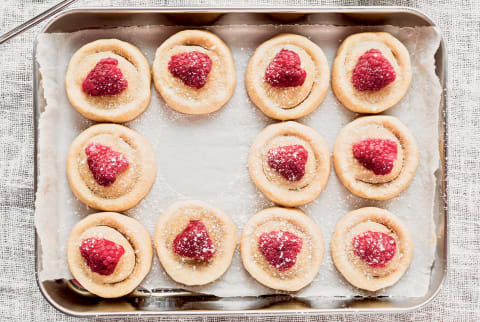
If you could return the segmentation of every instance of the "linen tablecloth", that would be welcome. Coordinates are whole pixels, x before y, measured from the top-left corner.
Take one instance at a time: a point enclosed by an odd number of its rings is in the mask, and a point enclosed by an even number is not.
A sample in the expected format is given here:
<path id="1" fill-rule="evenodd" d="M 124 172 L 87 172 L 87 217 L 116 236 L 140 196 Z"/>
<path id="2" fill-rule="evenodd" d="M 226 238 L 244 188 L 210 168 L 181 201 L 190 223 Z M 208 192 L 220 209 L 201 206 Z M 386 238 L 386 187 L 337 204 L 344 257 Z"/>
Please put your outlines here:
<path id="1" fill-rule="evenodd" d="M 74 6 L 135 6 L 166 7 L 171 6 L 268 7 L 292 5 L 304 6 L 391 5 L 416 7 L 426 13 L 440 26 L 448 48 L 448 91 L 449 155 L 448 161 L 449 179 L 448 195 L 450 247 L 449 270 L 446 282 L 440 293 L 430 304 L 410 313 L 363 315 L 323 315 L 312 317 L 285 318 L 286 321 L 411 321 L 480 321 L 480 156 L 480 43 L 480 0 L 404 0 L 378 1 L 356 0 L 286 0 L 280 1 L 264 0 L 81 0 Z M 0 290 L 0 320 L 23 321 L 72 321 L 76 319 L 58 312 L 45 301 L 37 288 L 34 272 L 34 226 L 33 157 L 32 66 L 32 49 L 34 38 L 39 29 L 37 27 L 0 46 Z M 57 2 L 59 0 L 9 0 L 0 2 L 0 28 L 2 32 L 19 24 Z M 273 321 L 278 319 L 254 317 L 250 321 Z M 227 321 L 227 318 L 212 318 L 211 321 Z"/>

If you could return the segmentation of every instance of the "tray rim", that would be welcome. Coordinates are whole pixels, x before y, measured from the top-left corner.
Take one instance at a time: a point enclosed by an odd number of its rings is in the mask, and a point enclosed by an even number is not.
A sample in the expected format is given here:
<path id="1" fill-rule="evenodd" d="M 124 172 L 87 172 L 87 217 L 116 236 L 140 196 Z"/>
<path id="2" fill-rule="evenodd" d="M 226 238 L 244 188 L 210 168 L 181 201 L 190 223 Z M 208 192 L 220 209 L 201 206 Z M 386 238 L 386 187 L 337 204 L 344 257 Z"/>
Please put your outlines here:
<path id="1" fill-rule="evenodd" d="M 439 211 L 443 212 L 443 262 L 442 275 L 438 285 L 434 292 L 422 302 L 409 307 L 377 308 L 337 308 L 323 309 L 309 308 L 308 310 L 296 309 L 289 310 L 281 309 L 221 310 L 209 310 L 205 309 L 176 311 L 172 310 L 158 311 L 139 311 L 113 312 L 75 312 L 60 305 L 49 295 L 39 278 L 39 239 L 35 224 L 34 226 L 35 234 L 34 244 L 35 250 L 35 279 L 40 292 L 47 302 L 57 310 L 69 316 L 78 317 L 105 317 L 109 318 L 118 317 L 123 318 L 134 317 L 158 317 L 162 316 L 177 317 L 220 316 L 236 317 L 255 316 L 284 316 L 329 314 L 368 313 L 402 313 L 414 311 L 430 303 L 439 293 L 443 287 L 448 273 L 449 243 L 450 237 L 448 231 L 449 222 L 448 199 L 447 191 L 448 185 L 448 170 L 447 163 L 448 157 L 447 88 L 448 74 L 447 47 L 446 42 L 439 27 L 427 14 L 416 8 L 399 6 L 353 6 L 337 7 L 333 6 L 325 7 L 306 6 L 296 7 L 292 6 L 274 7 L 238 7 L 226 8 L 209 6 L 205 7 L 169 7 L 165 8 L 153 7 L 90 7 L 78 7 L 64 10 L 52 15 L 45 25 L 37 32 L 33 44 L 32 56 L 33 74 L 33 92 L 34 176 L 34 193 L 36 202 L 38 183 L 38 150 L 39 94 L 38 90 L 39 78 L 39 71 L 36 56 L 39 35 L 45 33 L 53 23 L 65 16 L 76 13 L 209 13 L 320 13 L 393 13 L 407 13 L 415 15 L 428 23 L 435 28 L 440 36 L 440 48 L 442 52 L 442 67 L 443 77 L 440 81 L 442 86 L 442 96 L 440 104 L 440 121 L 443 125 L 439 136 L 440 144 L 439 148 L 442 174 L 440 178 L 441 183 L 439 192 L 441 202 Z"/>

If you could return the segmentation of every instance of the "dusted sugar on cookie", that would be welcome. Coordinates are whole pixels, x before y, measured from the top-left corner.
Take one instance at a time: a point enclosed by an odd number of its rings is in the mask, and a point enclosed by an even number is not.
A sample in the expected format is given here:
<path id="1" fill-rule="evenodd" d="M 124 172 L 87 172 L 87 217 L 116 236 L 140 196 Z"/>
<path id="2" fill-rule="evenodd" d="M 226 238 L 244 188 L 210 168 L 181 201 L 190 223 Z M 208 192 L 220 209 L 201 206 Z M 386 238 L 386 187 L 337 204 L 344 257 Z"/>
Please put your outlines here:
<path id="1" fill-rule="evenodd" d="M 329 85 L 329 67 L 325 56 L 321 48 L 303 36 L 292 34 L 281 34 L 261 44 L 256 50 L 249 62 L 246 73 L 246 88 L 249 96 L 253 103 L 268 116 L 275 119 L 284 120 L 297 119 L 310 113 L 317 108 L 324 99 Z"/>
<path id="2" fill-rule="evenodd" d="M 334 146 L 333 155 L 335 171 L 341 182 L 354 194 L 360 197 L 377 200 L 386 200 L 395 197 L 408 187 L 414 176 L 418 165 L 418 150 L 415 140 L 408 129 L 397 118 L 390 116 L 371 116 L 358 118 L 344 127 L 337 138 Z"/>
<path id="3" fill-rule="evenodd" d="M 177 202 L 168 207 L 160 216 L 155 229 L 154 242 L 159 260 L 168 275 L 177 282 L 187 285 L 204 285 L 212 282 L 221 277 L 230 266 L 237 242 L 237 233 L 236 228 L 231 218 L 219 209 L 201 201 L 190 200 Z"/>
<path id="4" fill-rule="evenodd" d="M 70 186 L 76 197 L 92 208 L 107 211 L 122 211 L 133 207 L 147 195 L 155 179 L 156 171 L 156 163 L 152 148 L 146 140 L 136 132 L 121 125 L 109 124 L 97 124 L 84 131 L 72 142 L 67 158 L 67 174 Z"/>
<path id="5" fill-rule="evenodd" d="M 250 176 L 255 185 L 264 193 L 266 197 L 278 204 L 291 207 L 302 205 L 312 201 L 317 197 L 327 184 L 330 172 L 330 157 L 328 147 L 322 137 L 312 129 L 302 124 L 291 121 L 271 125 L 265 128 L 257 137 L 250 148 L 248 164 Z"/>
<path id="6" fill-rule="evenodd" d="M 155 86 L 167 104 L 176 111 L 187 114 L 207 114 L 217 111 L 229 101 L 233 94 L 236 82 L 233 60 L 229 47 L 217 36 L 213 33 L 201 30 L 184 30 L 173 35 L 169 38 L 157 49 L 153 65 L 153 77 Z"/>
<path id="7" fill-rule="evenodd" d="M 150 66 L 143 54 L 136 47 L 129 43 L 115 39 L 102 39 L 87 44 L 80 48 L 71 58 L 65 78 L 65 85 L 68 97 L 72 105 L 85 117 L 98 122 L 113 122 L 118 123 L 130 121 L 142 113 L 148 106 L 151 96 L 150 86 L 151 82 Z"/>
<path id="8" fill-rule="evenodd" d="M 74 277 L 85 289 L 98 296 L 106 298 L 117 298 L 131 293 L 140 283 L 150 271 L 153 255 L 153 249 L 149 232 L 138 221 L 117 213 L 105 212 L 90 215 L 75 225 L 69 237 L 67 247 L 67 259 L 70 271 Z"/>
<path id="9" fill-rule="evenodd" d="M 297 291 L 305 287 L 315 278 L 319 271 L 323 255 L 323 244 L 322 235 L 317 225 L 300 210 L 275 207 L 261 211 L 249 219 L 242 233 L 240 246 L 243 265 L 253 278 L 262 284 L 273 289 L 288 291 Z"/>
<path id="10" fill-rule="evenodd" d="M 353 112 L 364 113 L 379 113 L 397 104 L 403 97 L 409 88 L 412 76 L 410 57 L 407 49 L 401 42 L 387 32 L 368 32 L 355 34 L 346 38 L 338 49 L 332 68 L 332 87 L 335 94 L 341 103 Z"/>
<path id="11" fill-rule="evenodd" d="M 370 291 L 376 291 L 394 284 L 401 278 L 409 266 L 413 255 L 413 243 L 409 232 L 402 222 L 395 216 L 386 210 L 373 207 L 366 207 L 350 212 L 337 223 L 331 243 L 331 253 L 335 266 L 348 282 L 359 288 Z"/>

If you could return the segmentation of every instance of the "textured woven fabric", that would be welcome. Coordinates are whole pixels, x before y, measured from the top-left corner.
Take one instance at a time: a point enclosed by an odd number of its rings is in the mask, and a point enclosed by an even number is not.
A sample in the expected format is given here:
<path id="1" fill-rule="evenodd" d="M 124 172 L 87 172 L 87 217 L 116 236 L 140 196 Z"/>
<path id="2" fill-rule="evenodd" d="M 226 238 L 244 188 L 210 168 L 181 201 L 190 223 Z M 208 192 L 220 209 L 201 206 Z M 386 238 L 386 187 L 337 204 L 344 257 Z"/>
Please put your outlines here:
<path id="1" fill-rule="evenodd" d="M 440 27 L 448 46 L 448 91 L 449 155 L 448 161 L 449 177 L 448 199 L 450 244 L 449 272 L 445 285 L 436 299 L 424 307 L 410 313 L 365 315 L 343 315 L 289 318 L 285 321 L 320 321 L 327 320 L 350 321 L 432 321 L 480 321 L 480 164 L 478 143 L 480 135 L 477 129 L 480 125 L 480 70 L 478 62 L 480 58 L 480 0 L 405 0 L 377 1 L 355 0 L 286 0 L 282 1 L 264 0 L 175 0 L 168 1 L 142 0 L 80 0 L 75 6 L 220 6 L 255 6 L 272 7 L 280 5 L 317 6 L 356 5 L 395 5 L 416 7 L 429 15 Z M 37 288 L 34 272 L 33 183 L 34 172 L 33 167 L 32 59 L 32 46 L 37 27 L 0 46 L 0 221 L 0 320 L 41 321 L 55 320 L 62 321 L 71 321 L 75 319 L 59 313 L 44 300 Z M 5 31 L 17 25 L 57 2 L 57 0 L 9 0 L 0 2 L 0 30 Z M 250 321 L 273 321 L 278 319 L 255 317 Z M 229 319 L 215 318 L 211 321 L 225 321 Z"/>

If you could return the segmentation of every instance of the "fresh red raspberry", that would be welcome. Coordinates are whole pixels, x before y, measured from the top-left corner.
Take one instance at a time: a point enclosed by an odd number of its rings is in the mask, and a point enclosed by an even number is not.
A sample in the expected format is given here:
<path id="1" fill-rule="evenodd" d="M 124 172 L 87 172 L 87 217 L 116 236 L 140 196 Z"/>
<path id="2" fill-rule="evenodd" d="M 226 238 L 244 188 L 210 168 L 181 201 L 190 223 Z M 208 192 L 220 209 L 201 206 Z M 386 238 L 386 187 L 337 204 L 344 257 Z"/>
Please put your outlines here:
<path id="1" fill-rule="evenodd" d="M 365 139 L 358 142 L 354 143 L 352 148 L 354 157 L 366 168 L 373 171 L 375 175 L 385 175 L 390 173 L 393 168 L 393 164 L 397 157 L 397 143 L 388 139 Z"/>
<path id="2" fill-rule="evenodd" d="M 359 59 L 354 69 L 352 76 L 352 81 L 355 88 L 360 91 L 364 91 L 368 90 L 375 91 L 379 90 L 385 87 L 396 79 L 396 73 L 393 66 L 391 64 L 383 55 L 379 49 L 370 49 L 363 54 Z"/>
<path id="3" fill-rule="evenodd" d="M 114 58 L 104 58 L 99 61 L 86 77 L 82 84 L 83 91 L 87 94 L 93 96 L 107 96 L 116 95 L 125 90 L 128 86 L 128 81 L 124 78 L 121 70 L 117 67 L 118 63 L 118 60 Z"/>
<path id="4" fill-rule="evenodd" d="M 272 231 L 267 233 L 263 233 L 259 238 L 258 245 L 259 250 L 269 263 L 271 265 L 280 271 L 286 271 L 295 265 L 298 253 L 301 251 L 303 244 L 303 239 L 287 231 Z"/>
<path id="5" fill-rule="evenodd" d="M 96 143 L 91 143 L 84 149 L 87 156 L 87 161 L 89 168 L 98 184 L 106 187 L 112 185 L 116 180 L 116 175 L 126 169 L 129 165 L 127 158 L 122 154 L 113 150 L 109 147 Z"/>
<path id="6" fill-rule="evenodd" d="M 274 58 L 267 67 L 265 73 L 265 79 L 267 83 L 274 87 L 294 87 L 303 85 L 306 78 L 306 71 L 301 68 L 301 61 L 299 55 L 293 51 L 285 49 L 282 49 Z"/>
<path id="7" fill-rule="evenodd" d="M 181 79 L 185 85 L 199 89 L 205 85 L 207 81 L 207 77 L 211 70 L 212 64 L 211 58 L 206 54 L 196 51 L 192 51 L 173 55 L 168 64 L 168 69 L 172 75 Z"/>
<path id="8" fill-rule="evenodd" d="M 83 240 L 82 241 L 80 247 L 81 254 L 92 271 L 102 275 L 109 275 L 113 273 L 121 257 L 125 252 L 124 247 L 109 240 L 102 238 L 88 238 Z"/>
<path id="9" fill-rule="evenodd" d="M 383 267 L 394 257 L 396 250 L 396 242 L 394 238 L 387 234 L 379 232 L 367 231 L 354 237 L 352 241 L 354 252 L 358 256 L 367 264 L 372 267 Z"/>
<path id="10" fill-rule="evenodd" d="M 173 249 L 176 254 L 201 261 L 207 261 L 211 259 L 216 252 L 216 250 L 204 224 L 199 220 L 191 220 L 187 226 L 181 233 L 177 235 L 173 242 Z"/>
<path id="11" fill-rule="evenodd" d="M 308 152 L 303 146 L 299 145 L 292 145 L 288 146 L 284 146 L 272 149 L 268 151 L 268 163 L 269 167 L 273 169 L 289 181 L 293 182 L 301 180 L 305 174 L 305 166 L 308 159 Z"/>

